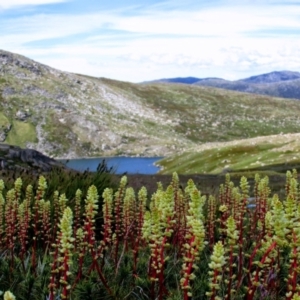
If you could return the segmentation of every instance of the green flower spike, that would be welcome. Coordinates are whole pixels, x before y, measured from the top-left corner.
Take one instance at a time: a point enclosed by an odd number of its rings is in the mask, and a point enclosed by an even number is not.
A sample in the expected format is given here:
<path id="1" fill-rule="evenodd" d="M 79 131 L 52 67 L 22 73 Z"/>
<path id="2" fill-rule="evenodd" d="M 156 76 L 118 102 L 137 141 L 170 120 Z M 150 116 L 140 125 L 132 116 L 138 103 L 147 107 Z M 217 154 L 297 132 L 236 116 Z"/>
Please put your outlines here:
<path id="1" fill-rule="evenodd" d="M 4 294 L 4 300 L 16 300 L 16 298 L 10 291 L 6 291 Z"/>

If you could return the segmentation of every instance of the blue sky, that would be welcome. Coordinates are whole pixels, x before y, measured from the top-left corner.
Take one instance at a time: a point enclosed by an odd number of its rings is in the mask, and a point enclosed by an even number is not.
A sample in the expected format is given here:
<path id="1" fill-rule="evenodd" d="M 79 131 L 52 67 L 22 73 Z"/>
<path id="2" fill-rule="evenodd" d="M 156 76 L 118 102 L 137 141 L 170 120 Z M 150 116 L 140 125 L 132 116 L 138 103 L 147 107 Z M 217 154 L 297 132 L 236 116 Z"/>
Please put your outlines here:
<path id="1" fill-rule="evenodd" d="M 233 80 L 277 70 L 285 70 L 300 71 L 300 0 L 184 0 L 168 0 L 164 1 L 146 0 L 0 0 L 0 49 L 18 53 L 50 66 L 66 71 L 133 82 L 138 82 L 160 78 L 193 76 L 198 77 L 220 77 Z"/>

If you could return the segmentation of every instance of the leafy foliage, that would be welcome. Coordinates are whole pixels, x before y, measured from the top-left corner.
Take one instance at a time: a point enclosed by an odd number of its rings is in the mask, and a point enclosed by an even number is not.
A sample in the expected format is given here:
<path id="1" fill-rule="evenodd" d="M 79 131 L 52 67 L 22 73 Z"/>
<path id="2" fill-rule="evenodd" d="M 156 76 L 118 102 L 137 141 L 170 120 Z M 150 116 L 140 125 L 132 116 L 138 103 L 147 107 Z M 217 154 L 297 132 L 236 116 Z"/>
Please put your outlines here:
<path id="1" fill-rule="evenodd" d="M 144 187 L 137 193 L 127 185 L 127 178 L 123 175 L 118 188 L 111 188 L 111 176 L 102 165 L 96 174 L 83 174 L 82 194 L 78 192 L 78 187 L 74 182 L 77 175 L 70 175 L 71 182 L 61 182 L 57 178 L 66 179 L 67 173 L 53 173 L 46 178 L 40 175 L 37 182 L 32 181 L 33 190 L 24 184 L 28 178 L 17 178 L 12 185 L 0 180 L 0 291 L 10 291 L 19 299 L 185 299 L 297 299 L 300 293 L 299 281 L 300 213 L 298 176 L 296 170 L 286 173 L 285 197 L 281 200 L 276 194 L 272 196 L 268 178 L 256 175 L 251 189 L 246 177 L 241 178 L 239 185 L 235 185 L 227 174 L 216 195 L 202 196 L 192 180 L 188 181 L 185 187 L 180 186 L 178 176 L 174 172 L 171 183 L 165 188 L 159 183 L 156 192 L 149 198 Z M 55 184 L 60 190 L 54 193 Z M 101 221 L 97 223 L 97 218 L 101 215 Z M 103 196 L 103 200 L 99 196 L 99 190 Z"/>

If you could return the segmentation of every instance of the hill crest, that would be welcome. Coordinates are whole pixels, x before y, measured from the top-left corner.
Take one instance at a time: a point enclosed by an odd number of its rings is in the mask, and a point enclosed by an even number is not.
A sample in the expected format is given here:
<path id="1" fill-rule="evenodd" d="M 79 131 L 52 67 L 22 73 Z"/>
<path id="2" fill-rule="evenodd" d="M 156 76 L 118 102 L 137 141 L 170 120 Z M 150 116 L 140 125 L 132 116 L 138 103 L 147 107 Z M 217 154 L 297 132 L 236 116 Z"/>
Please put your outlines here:
<path id="1" fill-rule="evenodd" d="M 300 121 L 300 102 L 295 101 L 223 90 L 204 86 L 176 84 L 138 84 L 63 72 L 31 60 L 23 56 L 0 50 L 0 142 L 35 149 L 49 156 L 65 158 L 100 156 L 167 156 L 207 142 L 218 142 L 257 136 L 284 133 L 294 133 L 299 131 Z"/>

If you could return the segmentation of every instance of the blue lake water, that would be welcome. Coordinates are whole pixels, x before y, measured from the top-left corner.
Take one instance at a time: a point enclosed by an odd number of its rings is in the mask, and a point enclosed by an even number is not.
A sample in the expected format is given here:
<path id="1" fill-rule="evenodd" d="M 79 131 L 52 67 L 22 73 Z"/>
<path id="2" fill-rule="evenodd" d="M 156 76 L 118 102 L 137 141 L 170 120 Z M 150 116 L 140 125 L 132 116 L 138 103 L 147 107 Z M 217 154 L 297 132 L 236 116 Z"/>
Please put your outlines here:
<path id="1" fill-rule="evenodd" d="M 116 174 L 121 174 L 126 172 L 129 174 L 155 174 L 161 169 L 153 164 L 163 158 L 161 157 L 100 157 L 98 158 L 91 158 L 71 159 L 67 161 L 62 159 L 61 162 L 65 163 L 67 167 L 80 171 L 88 170 L 93 172 L 97 170 L 98 165 L 105 159 L 108 167 L 113 167 Z"/>

